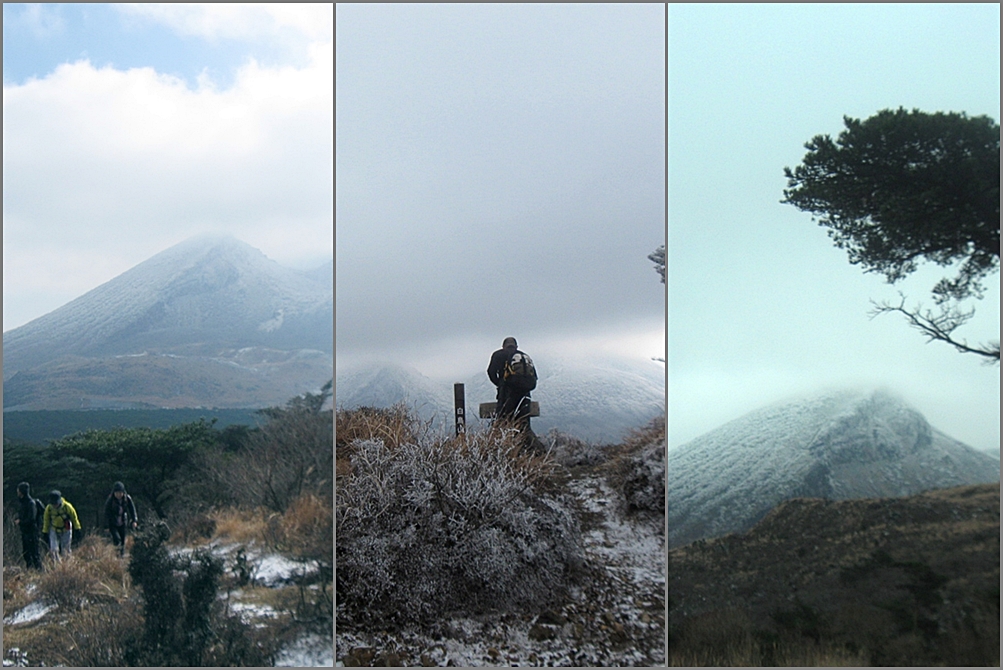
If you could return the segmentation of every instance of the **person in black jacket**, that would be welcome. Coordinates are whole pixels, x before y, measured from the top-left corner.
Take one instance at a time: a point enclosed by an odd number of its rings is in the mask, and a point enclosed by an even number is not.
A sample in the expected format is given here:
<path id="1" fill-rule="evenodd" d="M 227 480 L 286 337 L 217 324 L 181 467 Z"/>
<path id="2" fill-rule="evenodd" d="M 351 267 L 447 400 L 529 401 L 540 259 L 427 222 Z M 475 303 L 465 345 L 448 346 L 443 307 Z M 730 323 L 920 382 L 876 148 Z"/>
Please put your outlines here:
<path id="1" fill-rule="evenodd" d="M 497 387 L 495 416 L 499 418 L 513 418 L 515 404 L 511 390 L 505 382 L 504 377 L 504 372 L 506 364 L 518 350 L 515 338 L 508 337 L 503 340 L 502 348 L 492 353 L 487 371 L 489 379 Z"/>
<path id="2" fill-rule="evenodd" d="M 26 566 L 33 569 L 41 570 L 42 566 L 39 553 L 38 542 L 41 529 L 41 520 L 44 513 L 44 505 L 38 500 L 31 496 L 30 483 L 22 482 L 17 485 L 17 493 L 19 500 L 18 522 L 21 533 L 22 551 Z"/>
<path id="3" fill-rule="evenodd" d="M 105 506 L 105 515 L 113 545 L 118 546 L 120 555 L 124 557 L 125 549 L 125 539 L 128 529 L 134 529 L 138 526 L 136 509 L 133 500 L 126 492 L 123 482 L 115 482 L 112 493 L 107 498 Z"/>
<path id="4" fill-rule="evenodd" d="M 519 350 L 516 338 L 508 337 L 503 342 L 502 349 L 493 352 L 487 371 L 490 380 L 497 388 L 496 418 L 518 419 L 528 429 L 530 408 L 530 391 L 535 387 L 536 374 L 531 361 L 525 353 Z M 512 363 L 518 360 L 527 361 L 533 378 L 513 377 Z"/>

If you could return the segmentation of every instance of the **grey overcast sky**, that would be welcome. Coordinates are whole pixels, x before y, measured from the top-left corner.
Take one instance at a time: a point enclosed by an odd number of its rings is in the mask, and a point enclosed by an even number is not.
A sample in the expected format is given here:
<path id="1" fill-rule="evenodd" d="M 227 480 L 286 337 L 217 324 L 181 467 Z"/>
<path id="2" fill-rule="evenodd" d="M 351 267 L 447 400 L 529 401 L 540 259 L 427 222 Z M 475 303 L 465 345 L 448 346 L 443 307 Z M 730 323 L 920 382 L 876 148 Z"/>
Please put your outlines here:
<path id="1" fill-rule="evenodd" d="M 863 119 L 884 108 L 954 111 L 1000 119 L 1000 8 L 998 4 L 712 5 L 669 5 L 669 442 L 674 447 L 765 403 L 827 386 L 884 384 L 915 404 L 937 428 L 978 448 L 998 448 L 1000 419 L 999 370 L 941 343 L 928 344 L 896 314 L 868 320 L 869 300 L 896 299 L 902 289 L 910 304 L 931 305 L 929 289 L 950 270 L 930 267 L 897 286 L 889 286 L 880 275 L 862 273 L 807 214 L 780 202 L 786 183 L 782 168 L 796 166 L 805 155 L 804 143 L 817 134 L 838 135 L 844 115 Z M 985 298 L 974 302 L 976 317 L 960 334 L 973 344 L 999 339 L 999 274 L 991 276 Z"/>
<path id="2" fill-rule="evenodd" d="M 336 346 L 339 367 L 368 359 L 387 359 L 413 365 L 427 374 L 457 374 L 482 368 L 505 336 L 515 335 L 528 352 L 600 350 L 641 361 L 664 355 L 665 290 L 647 256 L 665 240 L 665 13 L 664 5 L 458 4 L 416 5 L 338 4 L 336 8 Z"/>
<path id="3" fill-rule="evenodd" d="M 3 4 L 3 331 L 8 331 L 57 308 L 172 245 L 200 233 L 228 233 L 248 243 L 284 265 L 309 269 L 331 260 L 333 252 L 333 7 L 328 4 Z"/>

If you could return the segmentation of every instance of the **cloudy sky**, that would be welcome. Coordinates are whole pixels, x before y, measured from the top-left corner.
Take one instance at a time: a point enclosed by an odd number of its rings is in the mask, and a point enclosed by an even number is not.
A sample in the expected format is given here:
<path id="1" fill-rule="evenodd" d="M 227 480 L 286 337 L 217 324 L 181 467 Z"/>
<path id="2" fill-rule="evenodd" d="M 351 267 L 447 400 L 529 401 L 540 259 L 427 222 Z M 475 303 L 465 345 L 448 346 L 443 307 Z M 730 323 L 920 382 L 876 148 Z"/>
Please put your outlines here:
<path id="1" fill-rule="evenodd" d="M 1000 11 L 998 5 L 671 5 L 669 11 L 669 378 L 670 446 L 678 445 L 767 402 L 829 386 L 882 383 L 902 395 L 924 413 L 934 426 L 976 447 L 999 447 L 1000 370 L 940 343 L 928 344 L 896 314 L 869 320 L 870 300 L 896 300 L 901 289 L 911 305 L 930 304 L 930 287 L 949 270 L 929 267 L 898 286 L 888 286 L 881 275 L 862 273 L 807 214 L 780 202 L 786 183 L 782 168 L 796 166 L 806 153 L 803 144 L 818 134 L 839 135 L 844 115 L 864 119 L 885 108 L 954 111 L 1000 119 Z M 973 344 L 999 339 L 999 274 L 991 276 L 984 301 L 975 301 L 976 318 L 959 334 Z"/>
<path id="2" fill-rule="evenodd" d="M 314 268 L 333 256 L 333 6 L 324 5 L 3 4 L 3 328 L 4 332 L 50 311 L 176 243 L 199 233 L 229 233 L 256 247 L 275 260 L 291 267 Z"/>
<path id="3" fill-rule="evenodd" d="M 486 368 L 489 355 L 510 334 L 544 367 L 543 351 L 625 357 L 656 367 L 650 358 L 665 355 L 665 290 L 647 256 L 665 240 L 665 6 L 658 5 L 394 5 L 349 4 L 336 6 L 336 365 L 347 366 L 372 358 L 409 364 L 434 378 Z"/>

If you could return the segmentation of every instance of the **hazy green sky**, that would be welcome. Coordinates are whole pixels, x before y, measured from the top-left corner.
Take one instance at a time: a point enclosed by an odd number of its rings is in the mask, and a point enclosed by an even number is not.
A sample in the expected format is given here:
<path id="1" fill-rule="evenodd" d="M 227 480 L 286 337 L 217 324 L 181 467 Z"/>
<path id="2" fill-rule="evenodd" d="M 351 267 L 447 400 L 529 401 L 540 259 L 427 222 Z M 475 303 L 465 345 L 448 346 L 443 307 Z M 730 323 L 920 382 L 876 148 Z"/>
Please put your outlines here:
<path id="1" fill-rule="evenodd" d="M 782 168 L 797 165 L 805 154 L 804 143 L 817 134 L 838 135 L 844 115 L 863 119 L 884 108 L 957 111 L 999 119 L 1000 79 L 999 5 L 669 5 L 669 378 L 670 446 L 678 445 L 771 400 L 828 386 L 861 383 L 886 385 L 914 403 L 938 429 L 980 448 L 999 446 L 999 370 L 940 343 L 928 344 L 896 314 L 868 320 L 869 300 L 894 299 L 901 288 L 912 303 L 930 304 L 929 289 L 946 270 L 930 267 L 897 287 L 888 286 L 881 275 L 863 274 L 806 214 L 780 202 L 786 183 Z M 992 276 L 985 300 L 976 301 L 977 317 L 961 334 L 973 343 L 999 339 L 999 274 Z"/>

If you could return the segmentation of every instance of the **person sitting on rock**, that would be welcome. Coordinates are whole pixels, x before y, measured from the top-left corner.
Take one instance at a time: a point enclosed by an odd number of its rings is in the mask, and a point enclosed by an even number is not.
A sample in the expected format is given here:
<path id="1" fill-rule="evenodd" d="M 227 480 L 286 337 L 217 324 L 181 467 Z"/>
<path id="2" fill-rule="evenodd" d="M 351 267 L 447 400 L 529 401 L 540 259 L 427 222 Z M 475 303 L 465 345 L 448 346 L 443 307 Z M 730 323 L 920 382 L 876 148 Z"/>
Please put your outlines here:
<path id="1" fill-rule="evenodd" d="M 530 393 L 536 386 L 538 378 L 534 363 L 528 355 L 518 349 L 518 345 L 515 337 L 507 337 L 503 342 L 502 349 L 496 351 L 492 354 L 487 371 L 489 378 L 497 388 L 497 402 L 495 412 L 496 419 L 512 421 L 520 434 L 523 448 L 538 450 L 542 446 L 531 430 L 530 424 L 531 402 Z"/>

